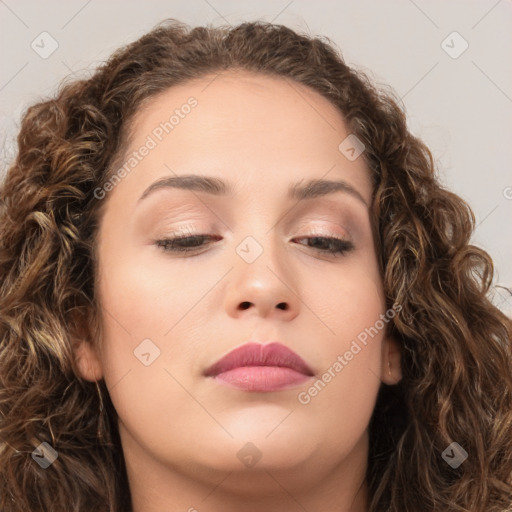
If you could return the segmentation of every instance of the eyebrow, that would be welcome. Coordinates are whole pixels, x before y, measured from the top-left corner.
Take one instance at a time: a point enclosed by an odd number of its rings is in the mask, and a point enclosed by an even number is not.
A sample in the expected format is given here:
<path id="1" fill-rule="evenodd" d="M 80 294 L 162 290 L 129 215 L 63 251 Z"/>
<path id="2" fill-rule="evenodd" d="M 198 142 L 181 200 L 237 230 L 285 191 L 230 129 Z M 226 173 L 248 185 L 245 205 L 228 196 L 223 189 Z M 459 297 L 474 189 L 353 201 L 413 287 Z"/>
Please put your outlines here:
<path id="1" fill-rule="evenodd" d="M 216 177 L 200 175 L 188 174 L 187 175 L 171 176 L 167 176 L 159 179 L 153 183 L 143 192 L 138 201 L 139 202 L 149 196 L 154 191 L 164 188 L 172 188 L 202 192 L 218 196 L 224 196 L 233 193 L 233 188 L 230 184 Z M 290 186 L 286 197 L 299 201 L 321 197 L 340 192 L 346 193 L 356 198 L 368 207 L 367 202 L 357 189 L 347 182 L 343 180 L 312 179 L 303 184 L 303 180 Z"/>

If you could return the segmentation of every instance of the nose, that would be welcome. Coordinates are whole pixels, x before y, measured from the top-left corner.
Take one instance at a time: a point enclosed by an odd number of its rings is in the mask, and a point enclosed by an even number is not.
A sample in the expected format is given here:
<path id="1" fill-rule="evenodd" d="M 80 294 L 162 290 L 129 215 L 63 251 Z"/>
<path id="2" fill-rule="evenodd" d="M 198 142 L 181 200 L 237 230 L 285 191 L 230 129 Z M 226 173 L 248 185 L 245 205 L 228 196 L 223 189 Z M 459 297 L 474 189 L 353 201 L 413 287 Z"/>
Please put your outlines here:
<path id="1" fill-rule="evenodd" d="M 229 274 L 229 282 L 226 288 L 225 307 L 228 314 L 234 318 L 253 315 L 289 321 L 296 317 L 299 312 L 301 303 L 297 291 L 297 275 L 286 261 L 283 253 L 270 247 L 270 244 L 266 244 L 261 253 L 253 262 L 236 253 L 233 270 Z"/>

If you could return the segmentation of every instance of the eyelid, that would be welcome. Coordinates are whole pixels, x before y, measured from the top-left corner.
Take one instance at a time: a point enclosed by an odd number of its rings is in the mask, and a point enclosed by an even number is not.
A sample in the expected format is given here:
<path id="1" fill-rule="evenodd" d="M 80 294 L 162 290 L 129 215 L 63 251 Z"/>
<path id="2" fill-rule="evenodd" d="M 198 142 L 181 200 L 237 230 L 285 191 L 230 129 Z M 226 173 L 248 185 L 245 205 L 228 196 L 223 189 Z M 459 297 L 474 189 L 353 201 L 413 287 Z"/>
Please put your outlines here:
<path id="1" fill-rule="evenodd" d="M 167 233 L 166 231 L 166 236 L 175 236 L 184 237 L 189 235 L 194 236 L 205 233 L 211 231 L 211 229 L 198 229 L 195 225 L 188 225 L 180 226 L 176 229 L 172 229 Z"/>
<path id="2" fill-rule="evenodd" d="M 325 228 L 321 229 L 315 229 L 314 227 L 312 228 L 305 229 L 305 236 L 315 235 L 316 236 L 330 236 L 340 238 L 349 238 L 343 233 L 337 233 L 331 230 Z M 300 234 L 296 236 L 302 236 Z M 345 234 L 348 235 L 348 233 Z"/>
<path id="3" fill-rule="evenodd" d="M 362 221 L 363 210 L 355 207 L 352 201 L 347 202 L 336 199 L 325 197 L 320 202 L 308 203 L 304 203 L 291 211 L 289 220 L 285 221 L 287 226 L 296 223 L 297 217 L 300 223 L 299 227 L 304 224 L 315 223 L 323 223 L 329 225 L 336 225 L 350 232 L 350 225 L 354 223 L 356 224 Z"/>
<path id="4" fill-rule="evenodd" d="M 335 224 L 341 228 L 341 232 L 337 232 L 333 230 L 328 226 L 325 225 L 320 227 L 312 225 L 311 226 L 311 222 L 304 222 L 299 225 L 298 231 L 306 230 L 306 235 L 310 235 L 312 234 L 320 236 L 329 236 L 346 239 L 353 240 L 352 230 L 347 226 L 340 224 L 329 222 L 329 224 Z"/>
<path id="5" fill-rule="evenodd" d="M 336 207 L 333 211 L 330 206 L 328 209 L 320 212 L 311 211 L 305 212 L 299 216 L 297 223 L 297 217 L 291 219 L 281 224 L 283 234 L 288 231 L 290 235 L 297 236 L 297 233 L 308 235 L 329 236 L 351 240 L 357 242 L 360 235 L 358 226 L 359 222 L 353 219 L 350 211 L 341 210 Z M 190 209 L 187 214 L 187 218 L 182 218 L 182 223 L 176 225 L 168 216 L 161 230 L 162 236 L 192 236 L 215 232 L 219 233 L 219 228 L 224 229 L 215 222 L 209 222 L 200 215 L 193 214 L 190 218 Z M 180 221 L 173 216 L 175 221 Z M 166 229 L 165 224 L 169 227 Z"/>
<path id="6" fill-rule="evenodd" d="M 334 231 L 327 229 L 318 229 L 311 228 L 303 230 L 305 231 L 300 230 L 297 234 L 293 235 L 293 238 L 306 237 L 311 236 L 340 238 L 347 241 L 352 239 L 349 233 L 335 233 Z M 184 238 L 188 236 L 193 236 L 210 234 L 211 230 L 191 229 L 187 226 L 186 228 L 177 229 L 166 232 L 165 236 L 172 237 L 177 237 Z"/>
<path id="7" fill-rule="evenodd" d="M 349 230 L 342 225 L 343 231 L 344 232 L 338 233 L 326 227 L 318 228 L 306 226 L 307 223 L 303 222 L 299 227 L 296 234 L 292 235 L 295 237 L 306 236 L 322 236 L 338 238 L 346 240 L 352 240 L 353 238 Z M 216 230 L 214 229 L 202 229 L 190 224 L 179 226 L 165 233 L 165 236 L 172 237 L 181 237 L 203 235 Z"/>

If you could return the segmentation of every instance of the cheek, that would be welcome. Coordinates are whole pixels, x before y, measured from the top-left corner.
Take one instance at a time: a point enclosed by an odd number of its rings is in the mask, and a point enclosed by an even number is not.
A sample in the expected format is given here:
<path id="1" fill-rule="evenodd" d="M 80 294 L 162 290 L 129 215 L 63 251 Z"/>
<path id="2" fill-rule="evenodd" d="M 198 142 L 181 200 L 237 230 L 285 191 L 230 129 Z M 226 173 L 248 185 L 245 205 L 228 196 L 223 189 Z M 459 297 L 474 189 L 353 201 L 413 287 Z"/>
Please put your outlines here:
<path id="1" fill-rule="evenodd" d="M 201 265 L 175 261 L 167 261 L 161 257 L 155 257 L 152 248 L 144 248 L 143 255 L 136 255 L 135 251 L 103 258 L 102 275 L 100 282 L 100 295 L 104 304 L 111 314 L 105 320 L 110 321 L 118 320 L 134 338 L 154 337 L 162 338 L 199 299 L 213 286 L 221 271 L 212 272 Z"/>
<path id="2" fill-rule="evenodd" d="M 330 272 L 321 279 L 312 280 L 308 285 L 308 293 L 303 293 L 309 309 L 315 313 L 313 321 L 318 323 L 316 349 L 319 359 L 323 361 L 325 372 L 314 390 L 306 391 L 306 398 L 298 403 L 310 402 L 316 404 L 312 409 L 318 407 L 318 414 L 325 407 L 334 407 L 342 416 L 350 410 L 361 411 L 361 421 L 373 411 L 373 403 L 380 385 L 382 342 L 387 325 L 390 320 L 385 311 L 385 301 L 376 260 L 353 259 L 337 273 Z"/>
<path id="3" fill-rule="evenodd" d="M 99 293 L 103 307 L 104 341 L 102 355 L 102 362 L 105 380 L 113 403 L 119 417 L 128 430 L 136 436 L 141 444 L 157 434 L 162 440 L 166 434 L 158 428 L 172 425 L 177 414 L 190 417 L 191 398 L 180 385 L 190 388 L 190 370 L 194 362 L 192 351 L 194 334 L 190 327 L 202 324 L 194 305 L 215 282 L 213 275 L 199 275 L 192 281 L 186 272 L 178 272 L 144 265 L 125 254 L 123 258 L 104 258 Z"/>
<path id="4" fill-rule="evenodd" d="M 381 360 L 382 342 L 387 322 L 381 320 L 385 312 L 385 302 L 376 265 L 352 265 L 349 271 L 341 272 L 336 276 L 331 275 L 326 282 L 311 283 L 311 293 L 306 295 L 308 303 L 322 321 L 318 321 L 316 351 L 323 364 L 318 380 L 297 394 L 297 405 L 310 417 L 322 417 L 324 430 L 335 433 L 344 432 L 345 436 L 331 436 L 330 441 L 342 450 L 346 443 L 355 443 L 358 437 L 367 427 L 373 412 L 378 391 L 381 384 Z"/>
<path id="5" fill-rule="evenodd" d="M 385 308 L 385 300 L 382 288 L 382 284 L 375 259 L 363 256 L 348 259 L 337 266 L 326 266 L 319 271 L 305 273 L 302 282 L 302 299 L 308 310 L 313 322 L 315 317 L 319 326 L 319 332 L 326 341 L 330 340 L 335 344 L 355 337 L 361 332 L 373 325 Z"/>
<path id="6" fill-rule="evenodd" d="M 143 372 L 136 377 L 140 383 L 148 379 L 147 386 L 157 385 L 151 382 L 153 372 L 145 371 L 144 359 L 152 364 L 148 368 L 173 368 L 181 379 L 190 377 L 185 374 L 185 369 L 193 368 L 196 363 L 193 352 L 203 332 L 205 314 L 218 308 L 218 302 L 213 302 L 208 290 L 213 289 L 219 278 L 224 272 L 220 269 L 214 272 L 202 265 L 187 265 L 164 261 L 157 266 L 145 262 L 140 258 L 132 257 L 125 252 L 123 256 L 112 254 L 103 258 L 99 288 L 103 314 L 104 336 L 103 364 L 107 382 L 114 385 L 128 372 Z"/>
<path id="7" fill-rule="evenodd" d="M 320 375 L 318 380 L 309 387 L 301 391 L 297 398 L 297 415 L 309 418 L 321 418 L 321 424 L 316 431 L 319 444 L 325 445 L 327 452 L 324 457 L 332 457 L 333 453 L 338 454 L 350 447 L 355 445 L 362 434 L 368 427 L 375 405 L 377 395 L 381 382 L 378 374 L 371 366 L 378 366 L 378 359 L 375 355 L 376 351 L 364 349 L 341 369 L 335 365 L 336 359 L 327 365 L 324 374 Z M 325 438 L 321 440 L 322 432 Z"/>

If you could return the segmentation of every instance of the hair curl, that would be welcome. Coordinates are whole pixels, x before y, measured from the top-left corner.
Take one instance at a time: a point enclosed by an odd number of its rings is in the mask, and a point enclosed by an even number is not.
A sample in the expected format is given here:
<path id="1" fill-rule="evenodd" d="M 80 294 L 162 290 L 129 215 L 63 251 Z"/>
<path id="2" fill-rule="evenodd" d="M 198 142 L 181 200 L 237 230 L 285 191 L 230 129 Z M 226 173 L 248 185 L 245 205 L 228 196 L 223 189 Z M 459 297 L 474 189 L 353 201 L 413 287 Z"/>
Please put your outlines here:
<path id="1" fill-rule="evenodd" d="M 407 130 L 405 114 L 394 94 L 377 89 L 365 74 L 348 67 L 331 41 L 299 34 L 286 27 L 262 22 L 244 23 L 234 28 L 190 27 L 170 18 L 133 43 L 119 49 L 88 78 L 61 84 L 54 98 L 34 104 L 25 111 L 18 137 L 18 152 L 0 189 L 0 509 L 4 512 L 69 511 L 125 512 L 131 510 L 130 494 L 117 427 L 117 417 L 103 380 L 97 394 L 95 384 L 81 378 L 76 366 L 74 348 L 78 338 L 94 343 L 101 338 L 101 317 L 97 293 L 95 240 L 103 203 L 92 192 L 108 181 L 127 142 L 132 118 L 149 99 L 175 85 L 230 69 L 248 70 L 303 84 L 320 93 L 339 109 L 349 130 L 365 143 L 365 159 L 373 180 L 372 227 L 388 305 L 401 304 L 390 330 L 402 346 L 403 379 L 398 386 L 381 386 L 370 425 L 370 448 L 367 475 L 371 512 L 425 512 L 442 511 L 501 512 L 512 509 L 512 392 L 511 321 L 488 300 L 494 266 L 487 252 L 468 243 L 476 222 L 470 207 L 458 196 L 440 187 L 430 150 Z M 51 470 L 43 471 L 31 458 L 32 452 L 43 440 L 59 451 Z M 440 455 L 453 440 L 470 454 L 461 466 L 452 469 Z M 98 441 L 98 427 L 106 434 Z M 106 406 L 98 417 L 101 400 Z"/>

